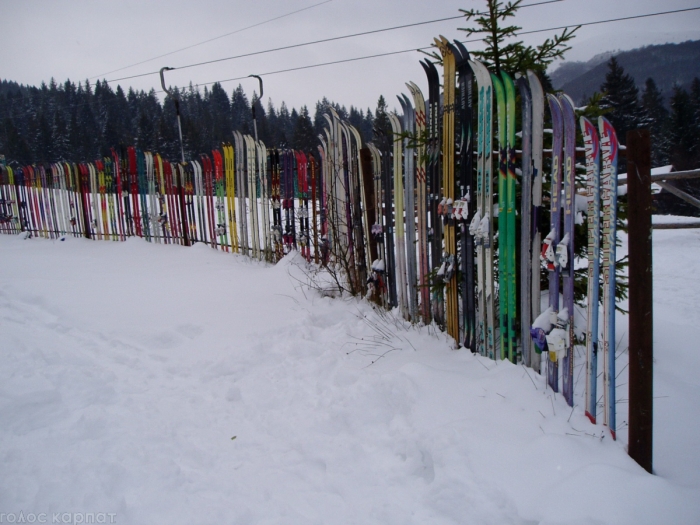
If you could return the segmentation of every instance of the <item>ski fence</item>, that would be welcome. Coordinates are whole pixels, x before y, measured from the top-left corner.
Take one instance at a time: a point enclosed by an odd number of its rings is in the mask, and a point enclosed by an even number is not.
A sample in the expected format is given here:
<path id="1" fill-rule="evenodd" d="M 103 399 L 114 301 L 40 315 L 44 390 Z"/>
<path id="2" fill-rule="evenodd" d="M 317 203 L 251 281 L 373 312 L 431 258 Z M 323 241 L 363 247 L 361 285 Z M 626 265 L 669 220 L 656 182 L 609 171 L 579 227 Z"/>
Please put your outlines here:
<path id="1" fill-rule="evenodd" d="M 309 263 L 341 274 L 344 289 L 397 312 L 410 323 L 436 324 L 453 338 L 454 344 L 490 358 L 520 363 L 546 375 L 549 386 L 573 404 L 575 358 L 585 374 L 585 411 L 593 423 L 601 419 L 615 433 L 615 305 L 618 143 L 614 128 L 602 117 L 593 123 L 580 115 L 566 94 L 545 94 L 537 75 L 531 70 L 513 77 L 504 72 L 496 74 L 470 56 L 462 44 L 435 39 L 442 54 L 442 84 L 437 66 L 427 58 L 422 63 L 428 82 L 427 99 L 415 82 L 406 83 L 409 95 L 399 96 L 402 114 L 388 113 L 388 127 L 376 126 L 373 141 L 364 143 L 358 131 L 329 106 L 316 151 L 269 148 L 249 135 L 233 132 L 234 139 L 185 162 L 170 162 L 157 153 L 133 147 L 114 148 L 108 156 L 90 162 L 25 165 L 2 164 L 0 171 L 0 232 L 58 239 L 69 235 L 101 241 L 122 241 L 135 235 L 153 243 L 189 245 L 202 242 L 214 249 L 273 263 L 296 249 Z M 574 287 L 576 277 L 588 286 L 582 309 L 588 313 L 586 326 L 577 326 Z M 586 235 L 585 275 L 574 273 L 576 230 Z"/>

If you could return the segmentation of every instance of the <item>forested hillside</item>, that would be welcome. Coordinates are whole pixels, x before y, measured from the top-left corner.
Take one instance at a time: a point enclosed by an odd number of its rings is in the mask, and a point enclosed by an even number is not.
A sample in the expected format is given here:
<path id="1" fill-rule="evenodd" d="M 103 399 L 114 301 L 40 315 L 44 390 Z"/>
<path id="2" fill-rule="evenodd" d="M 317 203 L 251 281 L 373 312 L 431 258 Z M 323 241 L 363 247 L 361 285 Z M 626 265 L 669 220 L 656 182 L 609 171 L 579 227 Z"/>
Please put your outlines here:
<path id="1" fill-rule="evenodd" d="M 39 87 L 21 85 L 3 79 L 0 83 L 0 150 L 7 158 L 21 163 L 50 162 L 61 160 L 91 160 L 107 154 L 112 146 L 135 145 L 144 150 L 157 151 L 172 159 L 179 158 L 179 143 L 174 103 L 169 97 L 161 104 L 154 90 L 136 92 L 130 89 L 126 94 L 119 85 L 114 90 L 108 83 L 99 81 L 92 85 L 87 81 L 76 84 L 69 80 L 59 85 L 54 80 Z M 180 90 L 183 136 L 186 156 L 196 155 L 233 139 L 233 130 L 253 134 L 251 102 L 240 85 L 229 95 L 219 83 L 202 91 L 191 86 Z M 342 106 L 324 99 L 317 102 L 313 115 L 306 106 L 289 109 L 283 101 L 277 109 L 269 98 L 265 109 L 254 95 L 259 138 L 269 147 L 289 147 L 306 151 L 315 150 L 324 121 L 322 115 L 329 104 L 336 108 L 341 117 L 346 118 L 358 129 L 366 140 L 370 140 L 374 118 L 372 111 Z"/>
<path id="2" fill-rule="evenodd" d="M 640 87 L 649 78 L 653 78 L 667 105 L 672 94 L 674 86 L 679 86 L 687 90 L 695 77 L 700 77 L 700 41 L 689 41 L 678 44 L 653 45 L 618 53 L 606 53 L 595 57 L 587 62 L 572 62 L 564 63 L 550 75 L 554 88 L 562 90 L 571 96 L 576 103 L 582 103 L 584 98 L 593 94 L 605 80 L 607 69 L 607 61 L 613 54 L 618 62 Z"/>

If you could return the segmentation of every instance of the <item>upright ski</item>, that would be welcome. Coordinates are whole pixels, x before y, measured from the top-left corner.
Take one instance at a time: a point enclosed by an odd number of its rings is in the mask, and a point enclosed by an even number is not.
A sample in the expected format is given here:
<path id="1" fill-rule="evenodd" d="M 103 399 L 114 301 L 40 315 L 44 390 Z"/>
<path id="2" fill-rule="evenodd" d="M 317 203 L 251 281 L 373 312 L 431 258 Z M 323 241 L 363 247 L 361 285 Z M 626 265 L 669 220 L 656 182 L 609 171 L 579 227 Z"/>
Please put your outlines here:
<path id="1" fill-rule="evenodd" d="M 534 71 L 528 70 L 527 74 L 532 102 L 532 137 L 531 141 L 532 153 L 532 203 L 530 263 L 531 271 L 531 322 L 539 316 L 541 312 L 540 274 L 541 270 L 540 257 L 542 218 L 542 169 L 544 110 L 544 93 L 538 77 Z M 530 366 L 539 373 L 541 362 L 541 349 L 530 340 L 528 343 L 531 349 Z"/>
<path id="2" fill-rule="evenodd" d="M 587 189 L 588 207 L 587 214 L 588 236 L 588 268 L 586 353 L 587 359 L 586 376 L 585 413 L 592 423 L 596 424 L 597 410 L 597 369 L 598 335 L 600 259 L 600 146 L 596 127 L 587 119 L 581 116 L 580 124 L 585 146 L 587 181 Z"/>
<path id="3" fill-rule="evenodd" d="M 532 154 L 532 121 L 533 117 L 532 106 L 532 95 L 528 80 L 523 76 L 519 76 L 517 83 L 521 98 L 522 126 L 521 149 L 522 147 L 521 178 L 521 201 L 520 216 L 521 220 L 520 251 L 520 322 L 523 365 L 531 367 L 532 349 L 533 345 L 529 331 L 532 322 L 530 294 L 532 290 L 532 259 L 531 255 L 532 219 L 532 177 L 533 173 Z"/>
<path id="4" fill-rule="evenodd" d="M 615 375 L 616 340 L 615 329 L 616 248 L 617 198 L 617 178 L 618 142 L 614 128 L 605 118 L 599 117 L 598 122 L 602 154 L 601 195 L 603 211 L 603 244 L 602 248 L 603 292 L 603 309 L 604 321 L 602 342 L 603 346 L 604 424 L 607 424 L 614 440 L 616 436 Z"/>

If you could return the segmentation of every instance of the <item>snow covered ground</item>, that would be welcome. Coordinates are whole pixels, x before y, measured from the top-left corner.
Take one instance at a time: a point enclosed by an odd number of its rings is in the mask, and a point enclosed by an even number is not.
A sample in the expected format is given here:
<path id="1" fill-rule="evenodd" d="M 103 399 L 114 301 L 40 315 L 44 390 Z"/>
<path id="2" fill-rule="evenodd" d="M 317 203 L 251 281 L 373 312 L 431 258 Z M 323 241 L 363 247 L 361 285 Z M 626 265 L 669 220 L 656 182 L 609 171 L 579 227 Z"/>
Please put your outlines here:
<path id="1" fill-rule="evenodd" d="M 654 232 L 655 288 L 655 477 L 646 473 L 625 454 L 625 431 L 615 443 L 603 427 L 590 424 L 578 405 L 573 411 L 529 369 L 452 350 L 446 337 L 431 327 L 409 327 L 390 314 L 381 314 L 362 301 L 329 298 L 301 285 L 304 262 L 292 256 L 273 267 L 199 245 L 189 248 L 149 244 L 137 238 L 121 243 L 68 238 L 65 242 L 0 236 L 0 522 L 28 515 L 84 521 L 89 512 L 120 524 L 694 524 L 700 523 L 700 351 L 700 230 L 666 230 Z M 621 413 L 627 393 L 622 384 L 618 389 Z"/>

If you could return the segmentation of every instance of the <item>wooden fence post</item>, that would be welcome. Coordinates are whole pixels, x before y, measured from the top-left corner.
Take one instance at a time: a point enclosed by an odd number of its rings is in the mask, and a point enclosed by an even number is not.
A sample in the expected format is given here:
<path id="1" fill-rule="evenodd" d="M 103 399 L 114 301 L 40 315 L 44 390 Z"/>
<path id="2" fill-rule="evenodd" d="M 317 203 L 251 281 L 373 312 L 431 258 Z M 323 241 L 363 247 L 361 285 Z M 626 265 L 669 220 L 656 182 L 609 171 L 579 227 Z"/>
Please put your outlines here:
<path id="1" fill-rule="evenodd" d="M 651 154 L 650 134 L 648 129 L 640 129 L 627 132 L 628 208 L 629 297 L 629 436 L 628 454 L 648 472 L 652 473 L 653 373 L 653 316 L 652 239 Z"/>

